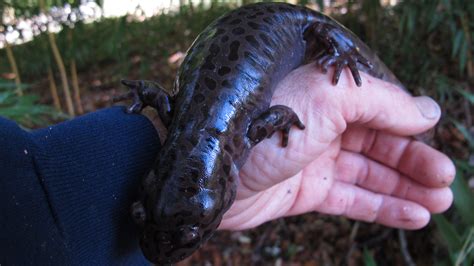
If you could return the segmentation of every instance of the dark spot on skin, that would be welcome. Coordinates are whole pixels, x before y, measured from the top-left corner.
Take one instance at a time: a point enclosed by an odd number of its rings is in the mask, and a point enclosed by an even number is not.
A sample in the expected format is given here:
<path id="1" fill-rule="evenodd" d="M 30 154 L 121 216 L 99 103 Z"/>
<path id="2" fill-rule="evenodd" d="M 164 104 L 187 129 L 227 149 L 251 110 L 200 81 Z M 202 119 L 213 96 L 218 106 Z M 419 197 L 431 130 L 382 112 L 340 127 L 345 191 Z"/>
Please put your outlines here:
<path id="1" fill-rule="evenodd" d="M 260 49 L 260 46 L 258 42 L 253 35 L 247 35 L 245 38 L 247 42 L 248 42 L 254 47 L 258 49 L 259 47 Z"/>
<path id="2" fill-rule="evenodd" d="M 259 16 L 264 15 L 264 13 L 265 12 L 260 11 L 255 14 Z"/>
<path id="3" fill-rule="evenodd" d="M 290 9 L 286 7 L 280 6 L 278 9 L 281 11 L 292 11 Z"/>
<path id="4" fill-rule="evenodd" d="M 233 28 L 232 33 L 235 35 L 240 35 L 245 33 L 245 29 L 241 27 L 238 27 L 234 29 Z"/>
<path id="5" fill-rule="evenodd" d="M 230 87 L 230 82 L 227 80 L 223 80 L 225 81 L 222 81 L 221 85 L 224 87 Z"/>
<path id="6" fill-rule="evenodd" d="M 233 152 L 232 146 L 231 148 L 230 146 L 226 144 L 224 147 L 224 149 L 230 153 L 231 155 Z"/>
<path id="7" fill-rule="evenodd" d="M 190 173 L 191 179 L 194 181 L 192 182 L 197 182 L 199 179 L 199 171 L 197 169 L 193 169 Z"/>
<path id="8" fill-rule="evenodd" d="M 229 36 L 226 35 L 222 37 L 221 40 L 222 43 L 226 43 L 229 39 Z"/>
<path id="9" fill-rule="evenodd" d="M 219 46 L 217 44 L 213 43 L 212 43 L 209 49 L 210 51 L 214 56 L 218 54 L 220 50 Z"/>
<path id="10" fill-rule="evenodd" d="M 200 94 L 198 94 L 193 97 L 193 98 L 196 103 L 200 103 L 204 101 L 205 99 L 204 95 Z"/>
<path id="11" fill-rule="evenodd" d="M 268 17 L 265 17 L 264 19 L 263 17 L 263 21 L 268 24 L 271 25 L 273 24 L 272 19 Z"/>
<path id="12" fill-rule="evenodd" d="M 225 29 L 219 28 L 216 32 L 215 36 L 216 35 L 217 36 L 223 34 L 225 31 Z"/>
<path id="13" fill-rule="evenodd" d="M 227 174 L 231 173 L 230 172 L 230 168 L 231 169 L 230 165 L 224 164 L 223 167 L 224 172 Z"/>
<path id="14" fill-rule="evenodd" d="M 174 150 L 172 150 L 169 152 L 169 156 L 171 160 L 172 161 L 176 161 L 177 157 L 177 156 Z"/>
<path id="15" fill-rule="evenodd" d="M 221 76 L 223 76 L 229 73 L 232 70 L 229 67 L 223 66 L 220 69 L 219 67 L 218 74 Z"/>
<path id="16" fill-rule="evenodd" d="M 194 136 L 192 136 L 189 140 L 189 141 L 192 146 L 196 146 L 198 143 L 198 139 Z"/>
<path id="17" fill-rule="evenodd" d="M 237 13 L 239 16 L 242 16 L 246 14 L 246 12 L 245 11 L 241 11 Z"/>
<path id="18" fill-rule="evenodd" d="M 238 41 L 233 41 L 230 45 L 230 53 L 228 57 L 228 58 L 230 61 L 234 61 L 238 60 L 238 49 L 239 51 L 240 42 Z"/>
<path id="19" fill-rule="evenodd" d="M 254 13 L 253 15 L 250 15 L 245 18 L 249 19 L 255 19 L 257 17 Z"/>
<path id="20" fill-rule="evenodd" d="M 208 89 L 213 90 L 215 89 L 217 84 L 216 85 L 216 81 L 210 78 L 206 77 L 204 78 L 204 82 Z"/>
<path id="21" fill-rule="evenodd" d="M 252 28 L 252 29 L 257 30 L 260 28 L 260 24 L 250 21 L 251 22 L 247 22 L 247 25 Z"/>
<path id="22" fill-rule="evenodd" d="M 239 24 L 243 21 L 241 19 L 235 19 L 233 20 L 228 24 L 235 25 Z"/>
<path id="23" fill-rule="evenodd" d="M 212 70 L 216 69 L 215 68 L 215 66 L 212 61 L 212 56 L 210 55 L 208 56 L 207 56 L 204 63 L 202 67 L 205 69 Z"/>
<path id="24" fill-rule="evenodd" d="M 269 7 L 267 7 L 267 11 L 271 13 L 275 13 L 276 12 L 273 8 Z"/>
<path id="25" fill-rule="evenodd" d="M 201 108 L 201 113 L 207 115 L 209 111 L 209 107 L 208 107 L 205 105 L 204 104 Z"/>

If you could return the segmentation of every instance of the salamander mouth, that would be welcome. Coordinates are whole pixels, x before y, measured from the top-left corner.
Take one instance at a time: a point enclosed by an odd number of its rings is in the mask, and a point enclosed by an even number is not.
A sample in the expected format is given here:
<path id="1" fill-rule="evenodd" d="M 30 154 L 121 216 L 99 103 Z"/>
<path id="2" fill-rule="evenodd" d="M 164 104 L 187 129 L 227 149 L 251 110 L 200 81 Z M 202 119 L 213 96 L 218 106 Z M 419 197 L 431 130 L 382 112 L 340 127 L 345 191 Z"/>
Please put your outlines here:
<path id="1" fill-rule="evenodd" d="M 181 226 L 174 230 L 170 231 L 159 230 L 158 226 L 153 224 L 146 224 L 140 240 L 140 246 L 146 258 L 154 263 L 162 264 L 163 263 L 175 263 L 185 258 L 193 253 L 197 249 L 198 249 L 201 243 L 201 238 L 198 227 L 194 225 L 187 225 Z"/>

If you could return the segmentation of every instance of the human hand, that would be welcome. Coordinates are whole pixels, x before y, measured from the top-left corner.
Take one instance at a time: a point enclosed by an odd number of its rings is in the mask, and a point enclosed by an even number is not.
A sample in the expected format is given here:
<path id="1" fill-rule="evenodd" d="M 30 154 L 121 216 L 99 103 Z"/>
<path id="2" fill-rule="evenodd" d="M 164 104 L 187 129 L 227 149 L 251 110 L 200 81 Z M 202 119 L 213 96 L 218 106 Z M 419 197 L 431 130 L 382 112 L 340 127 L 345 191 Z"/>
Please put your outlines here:
<path id="1" fill-rule="evenodd" d="M 449 187 L 455 176 L 455 167 L 447 156 L 423 143 L 414 140 L 410 137 L 432 128 L 440 118 L 440 107 L 428 97 L 412 97 L 395 86 L 361 72 L 363 87 L 356 87 L 349 70 L 344 70 L 337 86 L 331 84 L 332 72 L 322 75 L 312 64 L 298 68 L 280 82 L 272 100 L 272 105 L 281 104 L 290 106 L 298 115 L 307 128 L 301 131 L 295 127 L 291 129 L 288 148 L 281 147 L 281 133 L 274 134 L 272 138 L 263 141 L 254 147 L 248 160 L 239 173 L 240 179 L 236 200 L 224 217 L 219 229 L 239 230 L 255 227 L 267 221 L 281 217 L 301 214 L 314 211 L 327 214 L 342 215 L 352 219 L 383 224 L 387 226 L 408 229 L 418 229 L 429 223 L 430 213 L 444 212 L 452 204 L 453 194 Z"/>

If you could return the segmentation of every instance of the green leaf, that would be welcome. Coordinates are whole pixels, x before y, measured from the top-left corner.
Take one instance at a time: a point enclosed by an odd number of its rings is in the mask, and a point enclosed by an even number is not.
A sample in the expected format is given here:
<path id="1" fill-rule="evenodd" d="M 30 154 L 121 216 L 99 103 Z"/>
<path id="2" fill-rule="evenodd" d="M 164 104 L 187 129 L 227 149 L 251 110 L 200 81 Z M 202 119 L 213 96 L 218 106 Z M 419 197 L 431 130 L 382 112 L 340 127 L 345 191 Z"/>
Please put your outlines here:
<path id="1" fill-rule="evenodd" d="M 461 170 L 458 170 L 455 179 L 451 186 L 454 196 L 454 204 L 464 223 L 468 225 L 474 225 L 474 194 L 470 190 L 468 185 Z"/>
<path id="2" fill-rule="evenodd" d="M 454 87 L 456 91 L 463 95 L 463 97 L 467 100 L 472 104 L 474 104 L 474 93 L 472 93 L 466 90 L 462 89 L 458 87 Z"/>
<path id="3" fill-rule="evenodd" d="M 462 43 L 460 52 L 458 58 L 459 56 L 459 68 L 460 72 L 464 72 L 463 71 L 466 65 L 468 54 L 467 56 L 468 50 L 468 44 L 467 40 L 464 40 Z"/>
<path id="4" fill-rule="evenodd" d="M 466 230 L 466 232 L 464 235 L 465 240 L 462 248 L 458 254 L 457 258 L 456 259 L 455 265 L 472 265 L 474 260 L 474 225 L 470 227 L 470 230 Z"/>
<path id="5" fill-rule="evenodd" d="M 470 132 L 463 124 L 459 122 L 454 119 L 450 118 L 449 120 L 454 124 L 457 129 L 461 132 L 466 139 L 470 148 L 470 149 L 474 149 L 474 137 Z"/>
<path id="6" fill-rule="evenodd" d="M 433 214 L 433 219 L 435 222 L 437 226 L 439 232 L 441 236 L 448 248 L 451 254 L 454 255 L 455 252 L 459 251 L 462 247 L 462 242 L 461 238 L 457 232 L 456 231 L 454 227 L 443 215 L 439 214 L 435 214 L 434 216 Z"/>
<path id="7" fill-rule="evenodd" d="M 458 30 L 460 31 L 457 31 L 454 38 L 453 39 L 452 50 L 451 55 L 454 59 L 457 54 L 461 45 L 464 36 L 464 32 L 462 30 Z"/>
<path id="8" fill-rule="evenodd" d="M 413 33 L 415 29 L 416 19 L 417 15 L 415 11 L 411 10 L 407 13 L 407 28 L 409 33 L 411 34 Z"/>
<path id="9" fill-rule="evenodd" d="M 364 265 L 367 266 L 375 266 L 377 265 L 375 260 L 373 256 L 368 250 L 366 247 L 364 247 L 363 254 Z"/>

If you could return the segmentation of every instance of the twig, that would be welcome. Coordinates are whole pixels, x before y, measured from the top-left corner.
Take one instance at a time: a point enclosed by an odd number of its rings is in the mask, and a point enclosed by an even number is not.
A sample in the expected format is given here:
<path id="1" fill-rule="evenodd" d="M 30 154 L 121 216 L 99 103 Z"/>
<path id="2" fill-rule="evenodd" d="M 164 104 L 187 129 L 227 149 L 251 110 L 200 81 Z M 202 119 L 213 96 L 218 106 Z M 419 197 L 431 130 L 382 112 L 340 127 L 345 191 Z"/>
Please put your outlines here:
<path id="1" fill-rule="evenodd" d="M 349 262 L 350 258 L 352 255 L 352 254 L 357 247 L 358 244 L 355 241 L 356 235 L 357 237 L 358 230 L 360 226 L 360 222 L 356 221 L 358 222 L 355 222 L 352 228 L 349 241 L 351 245 L 349 249 L 346 254 L 345 259 L 346 265 L 350 265 Z"/>
<path id="2" fill-rule="evenodd" d="M 56 85 L 51 67 L 52 66 L 48 66 L 48 76 L 50 91 L 53 101 L 55 107 L 57 111 L 61 111 L 62 110 L 61 105 L 58 94 Z"/>
<path id="3" fill-rule="evenodd" d="M 379 235 L 361 243 L 360 242 L 360 246 L 365 246 L 370 247 L 375 245 L 389 237 L 393 230 L 388 228 L 389 229 L 386 229 Z"/>
<path id="4" fill-rule="evenodd" d="M 405 234 L 405 231 L 401 229 L 399 229 L 398 232 L 398 236 L 400 244 L 400 248 L 405 262 L 405 265 L 410 266 L 416 266 L 408 250 L 408 247 Z"/>
<path id="5" fill-rule="evenodd" d="M 464 243 L 462 248 L 457 257 L 456 261 L 454 265 L 457 266 L 461 265 L 468 254 L 470 254 L 471 251 L 474 250 L 474 227 L 472 227 L 469 232 L 468 236 L 466 239 L 465 243 Z"/>
<path id="6" fill-rule="evenodd" d="M 15 83 L 17 88 L 16 92 L 18 96 L 22 96 L 23 94 L 23 92 L 21 86 L 21 82 L 20 75 L 16 62 L 12 49 L 10 45 L 6 39 L 5 40 L 5 48 L 7 56 L 9 62 L 13 72 L 15 76 Z"/>

